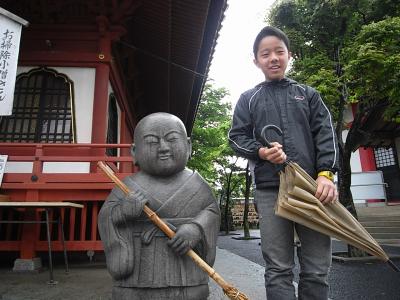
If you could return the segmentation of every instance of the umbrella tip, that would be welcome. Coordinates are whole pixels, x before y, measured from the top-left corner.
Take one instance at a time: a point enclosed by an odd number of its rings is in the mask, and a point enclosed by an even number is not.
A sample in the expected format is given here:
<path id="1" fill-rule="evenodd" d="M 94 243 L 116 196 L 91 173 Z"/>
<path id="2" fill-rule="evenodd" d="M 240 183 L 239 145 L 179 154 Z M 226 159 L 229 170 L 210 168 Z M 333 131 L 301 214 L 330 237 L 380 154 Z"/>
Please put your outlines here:
<path id="1" fill-rule="evenodd" d="M 400 268 L 395 265 L 393 261 L 389 259 L 387 262 L 391 268 L 397 272 L 400 272 Z"/>

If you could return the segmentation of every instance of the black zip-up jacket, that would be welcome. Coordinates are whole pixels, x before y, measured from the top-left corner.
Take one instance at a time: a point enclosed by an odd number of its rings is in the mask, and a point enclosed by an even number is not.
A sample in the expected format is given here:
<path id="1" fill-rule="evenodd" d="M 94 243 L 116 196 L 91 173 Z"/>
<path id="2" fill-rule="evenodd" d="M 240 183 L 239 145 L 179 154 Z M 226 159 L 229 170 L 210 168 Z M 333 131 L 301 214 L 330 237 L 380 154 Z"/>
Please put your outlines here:
<path id="1" fill-rule="evenodd" d="M 255 179 L 256 188 L 265 188 L 279 185 L 279 178 L 278 174 L 280 167 L 258 157 L 258 149 L 263 146 L 260 136 L 262 128 L 266 125 L 272 124 L 281 128 L 284 135 L 280 136 L 269 130 L 267 137 L 271 143 L 275 141 L 283 145 L 283 149 L 288 159 L 296 162 L 315 178 L 317 173 L 324 170 L 336 172 L 338 164 L 338 145 L 332 122 L 332 118 L 329 111 L 316 90 L 308 86 L 299 84 L 291 79 L 285 78 L 279 81 L 264 82 L 243 93 L 236 104 L 231 128 L 228 135 L 230 145 L 238 155 L 250 160 L 254 168 L 253 172 Z"/>

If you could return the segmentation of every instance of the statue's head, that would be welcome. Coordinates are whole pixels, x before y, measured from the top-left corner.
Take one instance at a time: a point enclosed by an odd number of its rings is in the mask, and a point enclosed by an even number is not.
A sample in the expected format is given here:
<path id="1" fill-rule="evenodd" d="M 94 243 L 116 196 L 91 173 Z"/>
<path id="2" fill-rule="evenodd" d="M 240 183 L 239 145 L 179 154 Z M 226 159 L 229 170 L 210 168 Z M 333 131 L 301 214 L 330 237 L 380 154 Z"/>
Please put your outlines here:
<path id="1" fill-rule="evenodd" d="M 187 137 L 187 133 L 184 125 L 178 117 L 168 113 L 153 113 L 143 118 L 136 126 L 134 134 L 134 145 L 131 150 L 136 162 L 140 167 L 142 172 L 157 176 L 169 176 L 184 170 L 191 152 L 191 145 L 190 138 Z"/>

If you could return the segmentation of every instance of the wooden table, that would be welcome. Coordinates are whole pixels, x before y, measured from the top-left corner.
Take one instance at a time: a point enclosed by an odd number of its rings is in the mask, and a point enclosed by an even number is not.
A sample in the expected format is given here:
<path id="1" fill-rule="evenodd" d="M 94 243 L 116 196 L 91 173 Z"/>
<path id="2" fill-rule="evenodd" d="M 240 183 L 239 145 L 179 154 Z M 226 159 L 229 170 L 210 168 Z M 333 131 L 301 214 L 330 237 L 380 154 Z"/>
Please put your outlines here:
<path id="1" fill-rule="evenodd" d="M 63 223 L 61 222 L 61 218 L 59 218 L 55 221 L 49 221 L 49 212 L 51 209 L 62 208 L 83 208 L 83 205 L 75 203 L 69 202 L 21 202 L 13 201 L 1 202 L 0 200 L 0 207 L 24 208 L 29 209 L 44 209 L 45 211 L 46 221 L 34 220 L 30 221 L 20 220 L 14 221 L 8 220 L 6 221 L 0 220 L 0 223 L 8 223 L 31 224 L 35 224 L 46 223 L 47 235 L 48 246 L 49 264 L 49 269 L 50 277 L 49 284 L 57 284 L 53 277 L 53 272 L 52 251 L 51 246 L 50 227 L 49 223 L 57 223 L 61 228 L 61 234 L 64 256 L 65 265 L 67 274 L 69 272 L 67 254 L 65 246 L 64 234 Z"/>

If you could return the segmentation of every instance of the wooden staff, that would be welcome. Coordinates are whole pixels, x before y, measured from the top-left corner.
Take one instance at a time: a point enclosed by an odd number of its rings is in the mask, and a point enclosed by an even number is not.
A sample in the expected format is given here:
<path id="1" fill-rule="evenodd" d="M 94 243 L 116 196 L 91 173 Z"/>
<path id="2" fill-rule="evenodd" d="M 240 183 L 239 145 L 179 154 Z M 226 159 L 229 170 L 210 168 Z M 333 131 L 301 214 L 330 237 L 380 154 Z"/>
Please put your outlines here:
<path id="1" fill-rule="evenodd" d="M 221 286 L 224 292 L 230 299 L 235 300 L 249 300 L 248 297 L 233 286 L 229 284 L 211 267 L 195 252 L 191 248 L 186 254 L 203 270 L 219 285 Z M 143 209 L 144 212 L 152 222 L 170 238 L 174 237 L 175 232 L 169 228 L 165 222 L 151 209 L 146 205 L 145 205 Z M 128 187 L 124 184 L 104 162 L 100 161 L 99 160 L 98 165 L 111 180 L 127 195 L 131 192 Z"/>

